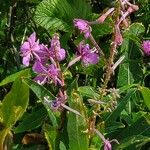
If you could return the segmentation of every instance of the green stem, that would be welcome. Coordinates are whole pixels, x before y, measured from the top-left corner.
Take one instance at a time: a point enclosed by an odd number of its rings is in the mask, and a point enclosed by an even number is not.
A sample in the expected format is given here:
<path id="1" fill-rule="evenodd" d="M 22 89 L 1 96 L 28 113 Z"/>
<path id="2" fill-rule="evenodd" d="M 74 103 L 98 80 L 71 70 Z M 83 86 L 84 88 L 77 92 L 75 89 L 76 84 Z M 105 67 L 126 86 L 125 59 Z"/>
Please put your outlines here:
<path id="1" fill-rule="evenodd" d="M 4 142 L 6 137 L 9 130 L 10 129 L 3 129 L 0 133 L 0 150 L 4 150 L 3 146 L 4 148 Z"/>

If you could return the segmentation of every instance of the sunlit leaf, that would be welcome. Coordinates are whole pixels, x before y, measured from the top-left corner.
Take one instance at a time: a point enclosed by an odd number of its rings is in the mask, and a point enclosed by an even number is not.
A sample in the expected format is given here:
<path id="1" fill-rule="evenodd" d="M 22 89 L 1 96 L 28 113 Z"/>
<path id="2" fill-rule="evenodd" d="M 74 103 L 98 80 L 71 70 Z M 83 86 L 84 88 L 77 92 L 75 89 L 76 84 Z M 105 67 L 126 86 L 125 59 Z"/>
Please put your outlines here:
<path id="1" fill-rule="evenodd" d="M 146 87 L 140 87 L 140 89 L 139 89 L 143 97 L 144 101 L 144 102 L 149 109 L 150 109 L 150 89 Z"/>
<path id="2" fill-rule="evenodd" d="M 26 109 L 28 104 L 29 96 L 29 89 L 27 85 L 22 82 L 20 78 L 18 78 L 13 84 L 13 85 L 9 93 L 5 96 L 0 109 L 0 120 L 4 127 L 4 130 L 3 128 L 1 132 L 0 130 L 0 146 L 2 146 L 5 138 L 8 133 L 11 129 L 12 127 L 21 116 L 22 116 Z"/>
<path id="3" fill-rule="evenodd" d="M 15 81 L 16 78 L 17 80 L 17 78 L 22 76 L 26 77 L 30 77 L 30 73 L 31 69 L 29 67 L 28 69 L 22 70 L 13 74 L 12 74 L 8 76 L 3 80 L 0 82 L 0 86 L 2 86 L 11 82 Z"/>
<path id="4" fill-rule="evenodd" d="M 73 19 L 76 18 L 83 18 L 87 16 L 87 15 L 90 11 L 89 6 L 85 1 L 86 0 L 71 0 L 73 1 L 67 0 L 43 0 L 38 6 L 35 13 L 35 20 L 37 23 L 38 24 L 48 30 L 54 31 L 61 30 L 67 32 L 72 30 L 73 24 Z"/>

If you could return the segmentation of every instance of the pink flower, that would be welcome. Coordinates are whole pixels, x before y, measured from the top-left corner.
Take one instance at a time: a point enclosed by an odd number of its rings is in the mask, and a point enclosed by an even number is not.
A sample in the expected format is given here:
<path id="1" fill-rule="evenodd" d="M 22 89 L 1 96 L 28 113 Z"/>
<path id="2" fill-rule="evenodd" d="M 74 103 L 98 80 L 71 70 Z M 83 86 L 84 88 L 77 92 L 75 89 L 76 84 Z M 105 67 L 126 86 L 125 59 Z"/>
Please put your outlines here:
<path id="1" fill-rule="evenodd" d="M 94 49 L 90 49 L 90 48 L 89 44 L 84 44 L 83 40 L 82 42 L 80 42 L 78 46 L 78 50 L 76 54 L 76 58 L 75 58 L 69 62 L 68 66 L 67 68 L 71 66 L 77 62 L 77 61 L 81 60 L 82 64 L 85 66 L 89 66 L 91 64 L 97 64 L 99 61 L 99 55 L 95 53 L 96 49 L 92 48 Z"/>
<path id="2" fill-rule="evenodd" d="M 104 150 L 112 150 L 112 148 L 111 144 L 109 140 L 105 140 L 104 143 Z"/>
<path id="3" fill-rule="evenodd" d="M 104 144 L 104 150 L 112 150 L 112 147 L 111 142 L 116 142 L 118 144 L 120 143 L 115 139 L 114 139 L 110 141 L 108 140 L 110 139 L 105 139 L 104 135 L 99 131 L 97 129 L 93 129 L 95 132 L 100 138 L 103 142 Z"/>
<path id="4" fill-rule="evenodd" d="M 52 81 L 56 86 L 58 82 L 61 86 L 62 84 L 62 83 L 60 79 L 59 78 L 59 69 L 53 64 L 49 65 L 46 67 L 41 64 L 41 62 L 37 61 L 33 66 L 33 71 L 37 72 L 38 74 L 36 78 L 34 80 L 38 82 L 40 84 L 46 84 L 44 83 Z"/>
<path id="5" fill-rule="evenodd" d="M 144 42 L 143 40 L 142 47 L 145 54 L 150 56 L 150 40 L 145 40 Z"/>
<path id="6" fill-rule="evenodd" d="M 23 58 L 23 63 L 25 66 L 29 66 L 30 59 L 33 59 L 33 56 L 35 56 L 37 60 L 38 59 L 40 62 L 40 58 L 37 53 L 39 52 L 40 48 L 39 44 L 39 40 L 36 41 L 36 34 L 34 31 L 27 40 L 27 41 L 23 43 L 20 49 L 21 49 L 21 55 Z"/>
<path id="7" fill-rule="evenodd" d="M 40 55 L 41 61 L 41 62 L 45 62 L 50 59 L 52 58 L 53 59 L 56 61 L 57 59 L 57 61 L 61 61 L 65 59 L 66 55 L 66 51 L 62 48 L 60 47 L 60 43 L 59 38 L 57 34 L 55 34 L 52 39 L 51 42 L 51 47 L 49 48 L 44 45 L 45 44 L 40 44 L 40 51 L 38 53 L 39 57 Z"/>
<path id="8" fill-rule="evenodd" d="M 84 36 L 86 39 L 89 38 L 92 30 L 87 21 L 80 19 L 74 19 L 74 26 L 78 28 L 81 32 L 82 33 L 84 33 Z"/>
<path id="9" fill-rule="evenodd" d="M 90 48 L 89 44 L 84 44 L 84 42 L 80 42 L 80 44 L 78 46 L 78 50 L 77 55 L 80 56 L 81 56 L 81 60 L 84 66 L 87 66 L 91 64 L 97 64 L 99 61 L 99 55 L 95 53 L 95 49 L 90 49 Z"/>
<path id="10" fill-rule="evenodd" d="M 58 111 L 56 110 L 61 111 L 64 109 L 65 109 L 77 115 L 81 116 L 81 115 L 78 111 L 71 108 L 65 104 L 67 100 L 67 95 L 65 94 L 60 90 L 57 97 L 54 99 L 56 100 L 50 101 L 48 97 L 44 97 L 44 103 L 49 106 L 50 106 L 50 108 L 54 111 Z"/>

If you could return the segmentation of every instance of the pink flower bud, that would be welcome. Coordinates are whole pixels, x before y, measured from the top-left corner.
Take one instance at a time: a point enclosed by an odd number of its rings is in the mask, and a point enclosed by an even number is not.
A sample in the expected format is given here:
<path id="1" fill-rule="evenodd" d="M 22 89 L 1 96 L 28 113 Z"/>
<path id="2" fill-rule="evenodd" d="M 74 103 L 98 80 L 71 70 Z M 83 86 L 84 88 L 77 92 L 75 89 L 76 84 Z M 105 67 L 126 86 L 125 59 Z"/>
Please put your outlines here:
<path id="1" fill-rule="evenodd" d="M 103 23 L 110 13 L 111 14 L 114 10 L 114 8 L 110 8 L 109 10 L 97 19 L 97 22 L 102 23 Z"/>
<path id="2" fill-rule="evenodd" d="M 121 34 L 120 29 L 117 24 L 115 28 L 116 31 L 114 32 L 116 32 L 115 37 L 115 42 L 117 45 L 121 45 L 123 41 L 123 38 Z"/>

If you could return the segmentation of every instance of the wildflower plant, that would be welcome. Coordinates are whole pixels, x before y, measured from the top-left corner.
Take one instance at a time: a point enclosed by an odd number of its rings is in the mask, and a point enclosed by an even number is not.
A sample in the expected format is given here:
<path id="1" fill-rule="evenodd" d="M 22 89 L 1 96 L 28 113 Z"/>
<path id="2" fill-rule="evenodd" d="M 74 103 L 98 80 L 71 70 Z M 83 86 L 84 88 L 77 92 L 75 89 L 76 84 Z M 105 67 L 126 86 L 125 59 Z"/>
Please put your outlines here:
<path id="1" fill-rule="evenodd" d="M 150 40 L 144 40 L 140 41 L 142 35 L 145 29 L 141 23 L 132 23 L 131 16 L 138 12 L 139 6 L 128 0 L 119 0 L 115 1 L 99 14 L 94 15 L 91 11 L 89 5 L 84 1 L 79 1 L 80 7 L 75 0 L 72 3 L 66 0 L 44 0 L 37 5 L 33 22 L 36 24 L 33 32 L 28 35 L 25 30 L 19 54 L 21 58 L 22 66 L 23 70 L 4 79 L 0 84 L 2 86 L 10 82 L 14 81 L 11 91 L 5 97 L 0 110 L 0 126 L 2 122 L 2 133 L 0 130 L 0 150 L 8 146 L 7 143 L 12 134 L 24 134 L 22 141 L 22 145 L 35 145 L 34 136 L 41 148 L 67 150 L 94 150 L 102 149 L 106 150 L 130 148 L 133 146 L 141 148 L 149 142 L 149 135 L 145 132 L 149 130 L 149 115 L 145 113 L 150 109 L 150 101 L 149 103 L 150 90 L 146 87 L 144 81 L 149 72 L 143 64 L 142 66 L 144 55 L 150 56 Z M 41 131 L 38 133 L 25 134 L 36 129 Z M 12 98 L 11 109 L 7 109 L 7 105 Z M 30 108 L 29 98 L 35 109 Z M 139 127 L 139 133 L 136 129 L 130 133 L 129 131 Z M 29 88 L 32 92 L 30 94 L 34 97 L 29 97 Z M 12 126 L 18 123 L 11 132 Z M 84 16 L 84 9 L 88 16 Z M 141 121 L 145 125 L 138 125 Z M 27 141 L 31 136 L 32 141 Z M 16 92 L 19 87 L 19 93 Z M 13 93 L 17 93 L 14 97 Z M 135 112 L 138 108 L 139 112 Z M 16 119 L 12 119 L 14 115 Z M 29 114 L 30 110 L 33 113 Z"/>

